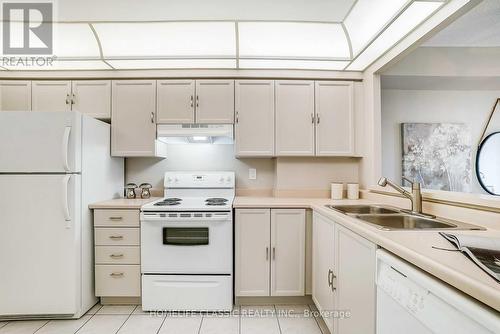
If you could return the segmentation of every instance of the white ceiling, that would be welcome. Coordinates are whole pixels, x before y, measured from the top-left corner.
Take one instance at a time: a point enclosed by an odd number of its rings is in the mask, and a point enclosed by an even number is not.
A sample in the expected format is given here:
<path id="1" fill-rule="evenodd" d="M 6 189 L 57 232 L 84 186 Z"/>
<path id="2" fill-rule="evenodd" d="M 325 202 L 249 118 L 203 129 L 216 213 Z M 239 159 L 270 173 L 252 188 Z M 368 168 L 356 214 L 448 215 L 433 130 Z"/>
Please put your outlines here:
<path id="1" fill-rule="evenodd" d="M 356 0 L 210 0 L 84 0 L 60 0 L 58 4 L 58 19 L 64 21 L 141 21 L 164 20 L 270 20 L 317 21 L 342 22 Z"/>
<path id="2" fill-rule="evenodd" d="M 442 47 L 496 47 L 500 46 L 500 0 L 485 0 L 468 12 L 423 44 L 423 46 Z"/>

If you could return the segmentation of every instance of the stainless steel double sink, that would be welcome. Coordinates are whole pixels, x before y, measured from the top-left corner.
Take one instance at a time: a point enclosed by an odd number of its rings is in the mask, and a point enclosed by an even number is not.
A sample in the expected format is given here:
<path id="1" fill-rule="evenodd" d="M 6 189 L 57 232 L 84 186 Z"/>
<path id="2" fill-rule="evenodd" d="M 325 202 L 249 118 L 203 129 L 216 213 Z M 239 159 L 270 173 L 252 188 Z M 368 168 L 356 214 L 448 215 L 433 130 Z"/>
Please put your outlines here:
<path id="1" fill-rule="evenodd" d="M 393 207 L 377 205 L 326 205 L 327 208 L 337 211 L 360 220 L 383 230 L 437 230 L 484 230 L 484 228 L 474 225 L 455 221 L 447 220 L 426 215 L 415 215 Z"/>

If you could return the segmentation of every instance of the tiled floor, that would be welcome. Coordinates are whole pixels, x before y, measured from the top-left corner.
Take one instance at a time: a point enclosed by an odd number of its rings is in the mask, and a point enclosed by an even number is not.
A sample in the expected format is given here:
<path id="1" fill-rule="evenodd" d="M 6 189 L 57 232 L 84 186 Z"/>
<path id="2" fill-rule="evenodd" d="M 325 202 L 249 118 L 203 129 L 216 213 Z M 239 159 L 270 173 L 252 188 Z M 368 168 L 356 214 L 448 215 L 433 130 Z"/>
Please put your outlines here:
<path id="1" fill-rule="evenodd" d="M 0 322 L 0 334 L 132 334 L 323 334 L 316 318 L 308 316 L 307 312 L 313 310 L 313 306 L 303 305 L 286 306 L 282 305 L 256 306 L 247 306 L 235 307 L 233 314 L 151 314 L 143 312 L 139 306 L 106 306 L 96 305 L 85 316 L 77 320 L 23 321 Z"/>

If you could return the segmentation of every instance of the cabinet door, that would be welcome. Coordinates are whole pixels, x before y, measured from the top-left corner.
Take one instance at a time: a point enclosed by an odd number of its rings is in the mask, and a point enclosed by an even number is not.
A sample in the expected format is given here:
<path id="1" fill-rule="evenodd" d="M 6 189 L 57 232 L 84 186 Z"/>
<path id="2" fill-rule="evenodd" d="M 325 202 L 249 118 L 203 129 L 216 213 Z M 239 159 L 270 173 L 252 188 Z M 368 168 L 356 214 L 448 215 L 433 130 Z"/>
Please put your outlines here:
<path id="1" fill-rule="evenodd" d="M 274 152 L 274 81 L 270 80 L 243 80 L 235 82 L 235 96 L 236 100 L 235 121 L 235 147 L 237 156 L 273 156 Z"/>
<path id="2" fill-rule="evenodd" d="M 234 123 L 234 80 L 196 80 L 196 123 L 229 124 Z"/>
<path id="3" fill-rule="evenodd" d="M 281 156 L 314 156 L 314 81 L 304 81 L 286 80 L 286 81 L 276 81 L 276 155 Z"/>
<path id="4" fill-rule="evenodd" d="M 72 81 L 72 111 L 78 111 L 92 117 L 100 119 L 110 119 L 111 115 L 111 80 L 82 80 L 80 81 Z"/>
<path id="5" fill-rule="evenodd" d="M 315 92 L 316 120 L 316 155 L 321 156 L 348 156 L 354 154 L 354 129 L 353 82 L 316 82 Z"/>
<path id="6" fill-rule="evenodd" d="M 340 226 L 336 226 L 336 243 L 337 250 L 335 258 L 336 291 L 335 302 L 335 309 L 342 310 L 350 310 L 351 316 L 347 318 L 342 318 L 336 319 L 336 333 L 342 334 L 357 333 L 375 333 L 375 323 L 376 315 L 375 311 L 376 303 L 376 287 L 375 283 L 376 267 L 376 245 L 367 240 Z"/>
<path id="7" fill-rule="evenodd" d="M 235 209 L 235 296 L 269 296 L 270 292 L 270 209 Z"/>
<path id="8" fill-rule="evenodd" d="M 119 80 L 112 83 L 112 124 L 111 128 L 112 138 L 112 156 L 155 156 L 155 151 L 156 127 L 155 121 L 156 91 L 156 81 L 152 80 Z"/>
<path id="9" fill-rule="evenodd" d="M 330 283 L 333 278 L 334 252 L 335 241 L 334 234 L 334 223 L 331 221 L 316 213 L 313 213 L 313 232 L 312 277 L 313 281 L 312 290 L 312 298 L 319 311 L 322 313 L 322 317 L 331 333 L 333 333 L 333 317 L 331 313 L 334 309 L 334 292 Z"/>
<path id="10" fill-rule="evenodd" d="M 271 215 L 271 296 L 304 296 L 305 282 L 305 209 L 272 209 Z"/>
<path id="11" fill-rule="evenodd" d="M 31 111 L 31 81 L 5 80 L 0 82 L 0 111 Z"/>
<path id="12" fill-rule="evenodd" d="M 51 112 L 56 111 L 71 111 L 71 81 L 32 81 L 32 111 L 47 111 Z"/>
<path id="13" fill-rule="evenodd" d="M 157 123 L 175 124 L 182 123 L 194 123 L 194 110 L 195 88 L 195 80 L 157 80 L 157 97 L 158 101 L 157 106 Z"/>

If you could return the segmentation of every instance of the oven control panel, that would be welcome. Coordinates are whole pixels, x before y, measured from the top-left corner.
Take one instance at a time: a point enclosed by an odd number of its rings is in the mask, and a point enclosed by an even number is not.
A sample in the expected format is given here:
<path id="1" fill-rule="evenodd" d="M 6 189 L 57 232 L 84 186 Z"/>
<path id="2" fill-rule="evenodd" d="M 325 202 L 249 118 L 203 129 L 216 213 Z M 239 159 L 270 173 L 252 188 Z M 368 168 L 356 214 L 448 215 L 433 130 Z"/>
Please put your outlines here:
<path id="1" fill-rule="evenodd" d="M 235 176 L 234 172 L 165 172 L 164 184 L 165 188 L 235 188 Z"/>

